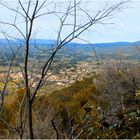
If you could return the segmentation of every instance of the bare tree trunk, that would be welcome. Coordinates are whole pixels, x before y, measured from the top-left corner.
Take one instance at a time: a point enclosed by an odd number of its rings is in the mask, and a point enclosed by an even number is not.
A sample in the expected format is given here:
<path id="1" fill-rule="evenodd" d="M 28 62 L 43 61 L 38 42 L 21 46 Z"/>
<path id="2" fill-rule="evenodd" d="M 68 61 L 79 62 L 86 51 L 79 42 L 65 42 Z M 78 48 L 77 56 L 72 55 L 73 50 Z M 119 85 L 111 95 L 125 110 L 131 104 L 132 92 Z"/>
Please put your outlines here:
<path id="1" fill-rule="evenodd" d="M 32 112 L 32 103 L 29 99 L 28 104 L 28 126 L 29 124 L 28 128 L 29 126 L 29 131 L 30 139 L 33 139 L 34 138 L 33 129 L 33 125 Z"/>

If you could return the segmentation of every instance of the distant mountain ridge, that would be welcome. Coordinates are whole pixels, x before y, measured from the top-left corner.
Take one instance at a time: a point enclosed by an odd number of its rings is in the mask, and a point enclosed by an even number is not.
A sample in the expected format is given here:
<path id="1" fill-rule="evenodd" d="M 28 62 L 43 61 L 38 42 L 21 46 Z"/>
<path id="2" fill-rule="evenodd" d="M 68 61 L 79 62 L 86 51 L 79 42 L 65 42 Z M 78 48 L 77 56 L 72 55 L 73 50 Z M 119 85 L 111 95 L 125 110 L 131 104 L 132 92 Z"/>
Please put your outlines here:
<path id="1" fill-rule="evenodd" d="M 137 42 L 116 42 L 102 43 L 86 44 L 79 43 L 73 42 L 67 44 L 66 47 L 69 47 L 67 48 L 73 49 L 77 51 L 85 53 L 83 52 L 87 51 L 85 52 L 90 52 L 93 48 L 93 47 L 95 48 L 97 52 L 104 52 L 106 51 L 113 52 L 120 49 L 126 51 L 130 51 L 134 45 L 135 46 L 140 47 L 140 41 L 135 41 Z M 40 39 L 31 39 L 30 41 L 30 45 L 32 46 L 37 45 L 37 46 L 45 48 L 46 47 L 50 47 L 56 43 L 56 40 Z M 0 39 L 0 47 L 7 46 L 10 44 L 14 46 L 22 44 L 21 45 L 25 42 L 21 39 L 15 40 L 10 40 L 8 41 L 4 39 Z M 32 47 L 31 47 L 32 49 L 34 48 Z"/>
<path id="2" fill-rule="evenodd" d="M 135 44 L 140 45 L 140 41 L 131 42 L 121 41 L 119 42 L 114 42 L 100 43 L 90 43 L 98 46 L 109 45 L 109 46 L 112 45 L 126 45 Z M 39 44 L 49 44 L 56 43 L 56 40 L 46 39 L 31 39 L 30 42 L 32 44 L 36 44 L 34 43 Z M 15 39 L 10 39 L 9 42 L 19 43 L 21 43 L 25 40 L 21 39 L 17 39 L 13 40 Z M 1 39 L 0 37 L 0 43 L 8 43 L 8 41 L 5 39 Z M 85 45 L 88 43 L 81 43 L 71 42 L 68 44 L 80 44 L 81 46 L 81 44 Z"/>

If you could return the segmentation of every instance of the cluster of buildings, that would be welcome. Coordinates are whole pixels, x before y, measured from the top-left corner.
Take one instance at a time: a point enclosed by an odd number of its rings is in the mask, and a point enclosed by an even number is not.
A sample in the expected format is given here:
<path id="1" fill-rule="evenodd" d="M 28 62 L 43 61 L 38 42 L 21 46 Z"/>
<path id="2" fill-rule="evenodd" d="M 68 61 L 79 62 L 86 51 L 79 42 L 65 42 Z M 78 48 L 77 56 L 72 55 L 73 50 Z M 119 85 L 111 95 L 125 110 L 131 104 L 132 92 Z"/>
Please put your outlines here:
<path id="1" fill-rule="evenodd" d="M 65 68 L 60 70 L 59 74 L 52 74 L 51 72 L 47 74 L 50 75 L 46 80 L 49 82 L 53 82 L 57 84 L 58 85 L 62 86 L 66 85 L 64 86 L 74 83 L 76 81 L 78 81 L 83 80 L 84 76 L 89 72 L 85 69 L 83 69 L 71 67 L 72 68 L 66 69 Z"/>
<path id="2" fill-rule="evenodd" d="M 98 70 L 97 66 L 90 63 L 81 61 L 82 62 L 77 63 L 77 65 L 73 67 L 72 65 L 70 68 L 61 68 L 57 74 L 52 72 L 53 71 L 49 70 L 45 78 L 45 81 L 49 84 L 55 84 L 59 86 L 67 86 L 75 82 L 75 81 L 79 81 L 83 80 L 84 77 L 91 74 L 94 70 L 96 72 Z M 40 79 L 40 75 L 38 74 L 39 75 L 35 74 L 32 74 L 35 76 L 30 76 L 29 74 L 29 85 L 30 83 L 33 87 L 37 85 L 37 81 Z M 13 73 L 15 72 L 11 72 L 11 77 L 15 80 L 20 81 L 24 80 L 23 77 L 23 73 L 19 72 Z"/>
<path id="3" fill-rule="evenodd" d="M 74 83 L 75 81 L 79 81 L 84 80 L 82 79 L 88 75 L 91 75 L 93 72 L 97 74 L 98 70 L 98 69 L 97 65 L 94 65 L 91 63 L 81 61 L 81 62 L 78 63 L 75 67 L 71 66 L 69 69 L 63 68 L 59 71 L 59 74 L 54 74 L 50 72 L 47 74 L 50 75 L 47 79 L 48 82 L 53 82 L 57 84 L 57 85 L 68 86 L 70 84 Z"/>

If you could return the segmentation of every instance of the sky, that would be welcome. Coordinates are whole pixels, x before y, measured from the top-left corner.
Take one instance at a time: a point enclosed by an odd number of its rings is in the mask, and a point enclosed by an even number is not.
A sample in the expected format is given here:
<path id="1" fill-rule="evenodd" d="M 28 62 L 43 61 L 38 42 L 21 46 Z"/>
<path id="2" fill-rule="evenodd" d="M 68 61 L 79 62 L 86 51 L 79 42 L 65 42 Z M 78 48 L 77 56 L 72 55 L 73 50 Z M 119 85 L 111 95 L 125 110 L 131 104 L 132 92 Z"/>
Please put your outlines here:
<path id="1" fill-rule="evenodd" d="M 87 32 L 81 35 L 81 39 L 82 38 L 91 42 L 94 43 L 112 42 L 125 41 L 132 42 L 140 40 L 140 0 L 131 0 L 125 7 L 121 12 L 115 12 L 112 19 L 110 19 L 106 22 L 110 23 L 114 23 L 112 24 L 98 25 L 94 26 Z M 41 17 L 40 19 L 35 22 L 34 31 L 32 36 L 33 38 L 48 39 L 56 39 L 57 32 L 59 27 L 59 21 L 57 17 L 55 16 L 50 15 L 46 17 Z M 90 2 L 84 5 L 86 9 L 90 11 L 92 9 L 100 10 L 101 9 L 105 6 L 106 1 L 107 1 L 108 4 L 114 4 L 118 2 L 120 0 L 112 0 L 114 1 L 109 0 L 90 0 Z M 14 20 L 15 14 L 0 5 L 0 22 L 10 22 Z M 11 27 L 0 24 L 0 38 L 4 38 L 3 34 L 1 32 L 5 31 L 9 36 L 14 36 L 15 38 L 19 37 L 20 39 L 20 35 L 12 28 Z M 24 25 L 23 20 L 18 17 L 19 18 L 17 22 L 19 28 L 24 32 Z M 71 28 L 64 28 L 64 29 L 62 33 L 62 38 L 66 36 L 71 30 Z M 16 0 L 9 0 L 10 5 L 7 6 L 16 7 Z M 61 0 L 61 4 L 60 5 L 65 7 L 65 4 L 66 0 Z M 79 17 L 79 23 L 85 20 L 83 16 Z M 67 23 L 71 23 L 71 19 L 67 19 Z M 80 43 L 79 39 L 74 41 L 79 41 Z M 83 1 L 84 2 L 87 0 Z M 51 8 L 53 7 L 48 7 Z"/>

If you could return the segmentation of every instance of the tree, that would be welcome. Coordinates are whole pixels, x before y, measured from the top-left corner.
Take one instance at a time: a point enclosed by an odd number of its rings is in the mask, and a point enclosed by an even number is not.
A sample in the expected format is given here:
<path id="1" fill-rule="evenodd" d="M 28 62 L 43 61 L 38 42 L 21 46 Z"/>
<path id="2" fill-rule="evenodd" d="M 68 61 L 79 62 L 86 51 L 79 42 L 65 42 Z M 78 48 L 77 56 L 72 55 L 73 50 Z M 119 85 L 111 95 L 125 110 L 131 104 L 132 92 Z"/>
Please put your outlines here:
<path id="1" fill-rule="evenodd" d="M 129 0 L 123 0 L 114 4 L 110 6 L 106 5 L 101 9 L 93 13 L 86 10 L 83 6 L 84 2 L 80 1 L 73 0 L 67 1 L 63 4 L 64 8 L 61 7 L 60 4 L 53 1 L 52 2 L 44 0 L 44 1 L 33 0 L 25 1 L 23 2 L 19 0 L 16 4 L 18 5 L 14 8 L 4 2 L 1 2 L 1 5 L 14 13 L 15 13 L 14 21 L 12 22 L 1 21 L 0 24 L 5 26 L 9 26 L 15 30 L 22 38 L 20 40 L 13 35 L 6 32 L 2 32 L 9 41 L 11 37 L 13 39 L 18 39 L 20 42 L 21 49 L 24 51 L 24 55 L 22 55 L 23 59 L 21 59 L 23 66 L 19 65 L 23 74 L 23 83 L 22 87 L 24 87 L 25 91 L 25 110 L 26 114 L 21 123 L 27 118 L 28 122 L 28 126 L 31 139 L 34 138 L 33 129 L 33 125 L 32 106 L 38 92 L 41 87 L 44 83 L 45 79 L 50 75 L 47 75 L 55 57 L 61 48 L 62 48 L 75 39 L 83 40 L 80 35 L 88 30 L 93 26 L 97 24 L 105 24 L 108 22 L 109 18 L 113 17 L 116 11 L 120 11 L 125 7 L 123 7 Z M 48 51 L 42 50 L 42 51 L 46 52 L 47 57 L 39 70 L 39 76 L 35 75 L 35 70 L 32 78 L 35 83 L 35 86 L 32 86 L 30 78 L 31 74 L 30 67 L 31 63 L 33 63 L 30 59 L 31 40 L 33 36 L 33 32 L 35 24 L 42 16 L 46 16 L 48 15 L 52 15 L 59 19 L 60 23 L 57 34 L 56 42 L 52 44 L 52 49 L 46 50 Z M 63 32 L 64 32 L 66 27 L 70 29 L 70 31 L 67 35 L 63 36 Z M 81 22 L 79 19 L 80 15 L 86 19 Z M 3 97 L 2 102 L 4 99 L 4 94 L 1 96 Z M 17 57 L 19 54 L 18 55 L 14 52 L 14 53 Z M 22 104 L 20 110 L 22 110 Z M 22 24 L 19 24 L 19 20 L 20 22 Z M 37 46 L 34 44 L 35 48 Z M 4 91 L 6 90 L 5 86 Z"/>

